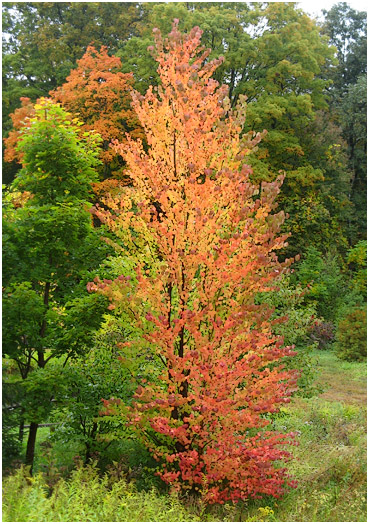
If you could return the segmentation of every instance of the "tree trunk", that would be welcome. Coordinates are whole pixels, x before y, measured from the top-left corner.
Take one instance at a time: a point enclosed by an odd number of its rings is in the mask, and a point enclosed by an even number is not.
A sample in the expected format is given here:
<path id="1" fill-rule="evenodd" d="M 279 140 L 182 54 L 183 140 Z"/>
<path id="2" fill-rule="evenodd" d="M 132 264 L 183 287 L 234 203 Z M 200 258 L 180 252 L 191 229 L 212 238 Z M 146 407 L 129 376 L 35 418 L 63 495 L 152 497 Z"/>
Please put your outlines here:
<path id="1" fill-rule="evenodd" d="M 22 414 L 22 416 L 19 425 L 19 429 L 18 438 L 21 443 L 23 442 L 24 432 L 24 419 Z"/>
<path id="2" fill-rule="evenodd" d="M 96 433 L 98 428 L 98 424 L 95 422 L 94 421 L 90 436 L 90 441 L 87 441 L 86 444 L 86 448 L 85 459 L 84 464 L 86 465 L 91 458 L 91 445 L 93 440 L 95 440 Z"/>
<path id="3" fill-rule="evenodd" d="M 30 424 L 26 453 L 26 461 L 25 459 L 26 465 L 30 465 L 30 474 L 32 474 L 35 450 L 35 446 L 37 433 L 38 425 L 37 423 L 31 422 Z"/>

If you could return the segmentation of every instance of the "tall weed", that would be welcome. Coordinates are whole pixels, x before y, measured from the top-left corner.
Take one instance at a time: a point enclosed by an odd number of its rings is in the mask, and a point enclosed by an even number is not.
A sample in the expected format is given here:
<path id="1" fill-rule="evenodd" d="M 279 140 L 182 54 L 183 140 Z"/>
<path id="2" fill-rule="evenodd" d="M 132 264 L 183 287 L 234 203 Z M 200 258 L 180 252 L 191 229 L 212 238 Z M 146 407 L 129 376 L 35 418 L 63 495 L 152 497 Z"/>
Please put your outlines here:
<path id="1" fill-rule="evenodd" d="M 33 478 L 28 475 L 26 469 L 20 469 L 13 475 L 5 479 L 3 485 L 3 522 L 75 522 L 81 521 L 104 522 L 189 522 L 197 520 L 196 515 L 190 515 L 181 503 L 176 495 L 160 495 L 153 489 L 148 492 L 137 492 L 133 483 L 127 483 L 123 478 L 112 483 L 107 474 L 100 478 L 97 468 L 92 465 L 73 470 L 70 480 L 60 479 L 50 494 L 49 489 L 42 474 L 38 474 Z"/>

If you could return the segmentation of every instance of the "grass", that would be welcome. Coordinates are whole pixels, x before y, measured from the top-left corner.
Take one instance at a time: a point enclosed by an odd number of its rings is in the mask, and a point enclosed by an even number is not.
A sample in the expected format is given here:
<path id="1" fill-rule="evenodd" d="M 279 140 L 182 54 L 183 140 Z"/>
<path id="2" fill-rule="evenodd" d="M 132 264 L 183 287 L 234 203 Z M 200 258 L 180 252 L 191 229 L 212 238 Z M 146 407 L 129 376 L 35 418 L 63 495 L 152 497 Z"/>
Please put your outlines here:
<path id="1" fill-rule="evenodd" d="M 282 432 L 298 431 L 299 446 L 293 450 L 294 458 L 289 465 L 290 474 L 298 481 L 298 487 L 292 490 L 279 500 L 271 498 L 232 505 L 205 507 L 197 500 L 185 498 L 181 500 L 158 490 L 139 491 L 139 482 L 134 484 L 119 476 L 110 482 L 107 477 L 99 478 L 95 470 L 75 470 L 69 480 L 60 479 L 56 474 L 56 482 L 52 496 L 48 498 L 47 477 L 38 477 L 31 481 L 14 475 L 4 481 L 4 521 L 58 521 L 62 516 L 64 521 L 81 520 L 104 521 L 109 518 L 124 521 L 199 521 L 318 522 L 366 522 L 366 363 L 350 363 L 339 360 L 331 351 L 316 353 L 321 371 L 319 379 L 325 391 L 316 397 L 307 399 L 296 396 L 274 419 L 273 427 Z M 61 464 L 70 461 L 62 445 L 52 449 L 54 463 L 57 471 Z M 41 441 L 48 436 L 49 428 L 40 428 L 38 450 L 42 449 Z M 42 459 L 37 466 L 42 471 Z M 80 493 L 81 486 L 88 493 Z"/>
<path id="2" fill-rule="evenodd" d="M 335 354 L 329 351 L 319 353 L 320 371 L 320 375 L 319 380 L 325 390 L 321 397 L 328 400 L 337 401 L 350 404 L 355 403 L 355 404 L 366 405 L 367 393 L 367 372 L 366 363 L 356 362 L 348 362 L 338 359 Z"/>
<path id="3" fill-rule="evenodd" d="M 347 521 L 366 522 L 366 363 L 350 363 L 339 360 L 334 353 L 328 351 L 317 353 L 320 370 L 319 380 L 325 391 L 317 397 L 309 399 L 297 397 L 284 409 L 274 422 L 274 428 L 298 431 L 300 444 L 294 453 L 295 459 L 290 466 L 290 472 L 299 482 L 298 489 L 291 491 L 282 501 L 269 504 L 274 512 L 274 518 L 279 521 L 331 521 L 342 522 Z"/>
<path id="4" fill-rule="evenodd" d="M 366 521 L 366 479 L 365 458 L 366 440 L 365 430 L 366 424 L 365 413 L 361 406 L 326 400 L 321 397 L 305 401 L 299 399 L 284 411 L 284 416 L 279 417 L 274 424 L 276 428 L 298 431 L 300 444 L 294 454 L 295 459 L 290 466 L 290 472 L 299 482 L 298 488 L 290 493 L 280 502 L 270 504 L 278 521 L 334 521 L 338 522 L 349 521 Z"/>

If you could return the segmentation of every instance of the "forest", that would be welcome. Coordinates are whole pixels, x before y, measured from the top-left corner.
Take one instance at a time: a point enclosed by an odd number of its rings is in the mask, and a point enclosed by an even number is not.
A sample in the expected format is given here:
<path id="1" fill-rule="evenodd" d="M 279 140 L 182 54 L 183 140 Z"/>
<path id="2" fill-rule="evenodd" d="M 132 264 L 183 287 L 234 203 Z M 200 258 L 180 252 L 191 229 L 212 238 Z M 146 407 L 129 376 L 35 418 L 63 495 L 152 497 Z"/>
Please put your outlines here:
<path id="1" fill-rule="evenodd" d="M 3 31 L 2 402 L 3 522 L 366 522 L 366 253 L 367 15 L 340 1 L 314 20 L 294 2 L 2 2 Z"/>

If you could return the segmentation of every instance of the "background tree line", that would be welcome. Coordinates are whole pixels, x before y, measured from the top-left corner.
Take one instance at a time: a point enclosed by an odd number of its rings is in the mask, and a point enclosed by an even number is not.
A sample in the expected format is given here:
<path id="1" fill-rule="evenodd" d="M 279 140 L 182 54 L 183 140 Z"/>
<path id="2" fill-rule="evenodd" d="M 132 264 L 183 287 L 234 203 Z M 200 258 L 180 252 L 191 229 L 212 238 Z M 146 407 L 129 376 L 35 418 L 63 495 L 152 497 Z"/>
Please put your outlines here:
<path id="1" fill-rule="evenodd" d="M 157 27 L 166 35 L 177 17 L 184 32 L 197 25 L 203 30 L 202 42 L 212 50 L 209 58 L 225 57 L 214 77 L 229 88 L 229 107 L 233 109 L 244 94 L 249 102 L 243 135 L 251 144 L 256 133 L 268 132 L 248 159 L 255 172 L 252 183 L 270 182 L 281 169 L 287 174 L 277 202 L 290 216 L 284 227 L 292 234 L 282 256 L 302 256 L 294 274 L 283 281 L 278 295 L 264 297 L 279 315 L 289 314 L 289 322 L 279 329 L 288 344 L 296 344 L 304 371 L 299 385 L 307 394 L 312 386 L 308 348 L 312 345 L 323 347 L 337 338 L 344 358 L 364 358 L 366 225 L 366 14 L 355 11 L 342 2 L 325 13 L 321 26 L 291 3 L 46 3 L 3 3 L 3 126 L 5 142 L 3 240 L 4 344 L 4 445 L 10 462 L 18 454 L 25 424 L 30 426 L 25 460 L 32 466 L 38 424 L 48 420 L 64 421 L 55 434 L 55 440 L 78 441 L 85 459 L 107 447 L 100 435 L 118 435 L 121 430 L 113 416 L 99 419 L 100 399 L 111 396 L 129 398 L 133 395 L 132 373 L 150 374 L 151 358 L 144 354 L 133 366 L 117 366 L 115 344 L 124 342 L 133 328 L 128 311 L 119 317 L 101 296 L 87 295 L 86 284 L 97 275 L 108 280 L 123 273 L 134 276 L 133 268 L 123 249 L 127 245 L 87 211 L 97 203 L 104 208 L 103 195 L 118 193 L 120 186 L 129 184 L 123 160 L 108 146 L 112 140 L 124 141 L 127 132 L 136 139 L 144 136 L 130 105 L 130 91 L 133 87 L 143 94 L 150 85 L 158 86 L 155 62 L 146 49 L 153 45 L 152 28 Z M 40 97 L 51 97 L 60 107 Z M 28 118 L 36 119 L 30 128 Z"/>
<path id="2" fill-rule="evenodd" d="M 171 21 L 175 15 L 180 19 L 183 29 L 187 30 L 197 25 L 204 29 L 203 43 L 212 49 L 212 57 L 224 55 L 225 61 L 216 74 L 217 80 L 228 85 L 231 105 L 235 105 L 240 94 L 246 94 L 249 103 L 248 130 L 268 131 L 264 144 L 253 160 L 254 164 L 262 164 L 265 180 L 276 170 L 283 169 L 288 173 L 282 203 L 292 217 L 289 226 L 293 233 L 293 249 L 299 252 L 309 245 L 336 249 L 340 254 L 365 236 L 366 213 L 365 196 L 366 62 L 366 14 L 354 11 L 345 3 L 338 4 L 325 14 L 325 21 L 319 26 L 291 3 L 231 3 L 172 3 L 168 4 L 112 3 L 3 3 L 3 25 L 5 34 L 3 64 L 3 128 L 6 137 L 12 126 L 9 116 L 19 105 L 19 97 L 29 97 L 32 102 L 65 84 L 66 79 L 92 43 L 97 50 L 106 45 L 109 56 L 120 57 L 120 66 L 116 61 L 116 71 L 133 75 L 130 85 L 144 93 L 149 84 L 157 84 L 154 60 L 145 52 L 152 43 L 151 27 L 157 27 L 164 32 L 169 32 Z M 97 127 L 107 141 L 133 129 L 127 93 L 115 91 L 119 96 L 106 111 L 105 126 Z M 85 105 L 86 93 L 76 95 L 78 83 L 74 87 L 74 96 L 80 99 L 73 102 L 73 88 L 70 80 L 71 95 L 59 98 L 74 112 Z M 5 164 L 4 183 L 10 182 L 18 169 L 16 163 Z M 88 115 L 85 108 L 80 115 L 84 121 L 95 125 L 93 111 L 102 109 L 95 104 Z M 107 60 L 90 65 L 98 70 L 111 67 Z M 114 115 L 115 125 L 106 130 L 108 118 Z M 103 172 L 106 179 L 114 171 L 114 167 Z M 298 213 L 299 224 L 294 218 Z"/>

